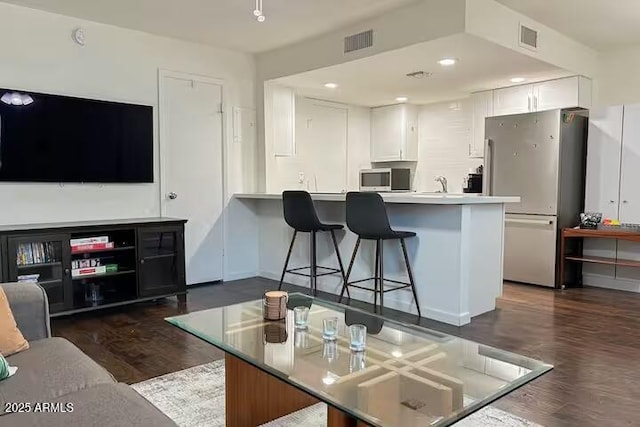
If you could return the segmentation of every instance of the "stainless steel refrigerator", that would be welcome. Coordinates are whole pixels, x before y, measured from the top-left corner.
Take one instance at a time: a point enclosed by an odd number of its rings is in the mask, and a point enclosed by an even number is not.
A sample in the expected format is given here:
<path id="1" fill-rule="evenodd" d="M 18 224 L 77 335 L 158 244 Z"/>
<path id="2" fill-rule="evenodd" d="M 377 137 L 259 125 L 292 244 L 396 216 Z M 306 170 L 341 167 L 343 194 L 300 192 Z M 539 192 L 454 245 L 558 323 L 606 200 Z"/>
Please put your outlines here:
<path id="1" fill-rule="evenodd" d="M 486 122 L 486 164 L 485 194 L 500 196 L 521 196 L 521 203 L 506 205 L 504 268 L 504 280 L 554 287 L 560 282 L 558 275 L 560 229 L 577 225 L 584 200 L 587 118 L 567 110 L 552 110 L 543 112 L 488 118 Z"/>

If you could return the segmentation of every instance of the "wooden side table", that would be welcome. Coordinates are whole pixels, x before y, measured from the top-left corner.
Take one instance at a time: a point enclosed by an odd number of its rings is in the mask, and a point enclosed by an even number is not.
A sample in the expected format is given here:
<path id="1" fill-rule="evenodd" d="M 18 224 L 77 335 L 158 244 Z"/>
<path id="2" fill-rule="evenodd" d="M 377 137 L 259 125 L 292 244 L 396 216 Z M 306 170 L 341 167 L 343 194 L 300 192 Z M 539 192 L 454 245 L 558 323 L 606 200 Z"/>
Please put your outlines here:
<path id="1" fill-rule="evenodd" d="M 640 227 L 634 226 L 601 226 L 596 229 L 565 228 L 562 230 L 561 241 L 560 282 L 560 288 L 566 289 L 565 276 L 564 278 L 566 263 L 569 261 L 573 262 L 586 263 L 632 267 L 640 267 L 640 261 L 614 258 L 591 256 L 585 256 L 583 253 L 583 244 L 584 238 L 594 238 L 622 240 L 636 242 L 640 242 Z M 579 249 L 574 253 L 567 253 L 567 239 L 580 239 Z M 582 286 L 581 269 L 576 269 L 576 282 Z"/>

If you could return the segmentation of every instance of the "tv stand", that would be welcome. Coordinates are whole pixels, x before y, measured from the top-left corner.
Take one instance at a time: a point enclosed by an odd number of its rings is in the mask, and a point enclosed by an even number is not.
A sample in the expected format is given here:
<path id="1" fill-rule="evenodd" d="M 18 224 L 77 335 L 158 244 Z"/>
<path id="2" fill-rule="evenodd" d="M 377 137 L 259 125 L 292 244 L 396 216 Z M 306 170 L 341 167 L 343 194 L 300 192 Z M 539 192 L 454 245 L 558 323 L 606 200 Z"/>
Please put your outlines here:
<path id="1" fill-rule="evenodd" d="M 0 279 L 5 282 L 15 282 L 21 279 L 37 281 L 45 290 L 49 300 L 51 317 L 55 317 L 173 296 L 177 296 L 180 303 L 186 302 L 185 262 L 184 253 L 184 227 L 186 220 L 170 218 L 131 219 L 0 226 Z"/>

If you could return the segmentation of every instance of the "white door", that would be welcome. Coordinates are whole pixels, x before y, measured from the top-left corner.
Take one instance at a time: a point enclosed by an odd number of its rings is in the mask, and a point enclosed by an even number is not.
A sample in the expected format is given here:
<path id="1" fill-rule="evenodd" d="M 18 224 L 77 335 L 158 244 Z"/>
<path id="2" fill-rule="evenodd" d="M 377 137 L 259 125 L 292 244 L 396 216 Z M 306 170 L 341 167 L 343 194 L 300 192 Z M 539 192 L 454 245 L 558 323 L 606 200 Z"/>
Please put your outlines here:
<path id="1" fill-rule="evenodd" d="M 620 175 L 620 159 L 622 144 L 623 105 L 595 109 L 590 112 L 588 137 L 585 210 L 595 212 L 601 212 L 605 218 L 617 219 L 618 215 Z"/>
<path id="2" fill-rule="evenodd" d="M 509 115 L 516 114 L 527 113 L 533 111 L 533 85 L 522 85 L 521 86 L 517 86 L 494 90 L 493 92 L 494 100 L 493 112 L 495 116 Z"/>
<path id="3" fill-rule="evenodd" d="M 160 92 L 161 162 L 162 167 L 161 204 L 163 216 L 187 219 L 185 235 L 186 274 L 187 285 L 221 280 L 223 276 L 223 170 L 222 85 L 212 79 L 167 73 L 161 73 Z"/>
<path id="4" fill-rule="evenodd" d="M 620 220 L 625 223 L 629 223 L 640 224 L 640 198 L 638 190 L 638 184 L 640 181 L 640 104 L 630 105 L 624 107 L 623 134 L 623 138 L 621 160 L 622 165 L 620 183 Z"/>
<path id="5" fill-rule="evenodd" d="M 579 77 L 568 78 L 548 81 L 540 83 L 534 85 L 534 107 L 536 111 L 542 111 L 574 107 L 579 107 Z"/>
<path id="6" fill-rule="evenodd" d="M 305 98 L 298 98 L 296 105 L 296 129 L 297 155 L 301 165 L 306 165 L 306 170 L 302 171 L 308 183 L 307 187 L 310 192 L 340 192 L 347 189 L 347 122 L 348 112 L 345 107 L 324 102 Z"/>

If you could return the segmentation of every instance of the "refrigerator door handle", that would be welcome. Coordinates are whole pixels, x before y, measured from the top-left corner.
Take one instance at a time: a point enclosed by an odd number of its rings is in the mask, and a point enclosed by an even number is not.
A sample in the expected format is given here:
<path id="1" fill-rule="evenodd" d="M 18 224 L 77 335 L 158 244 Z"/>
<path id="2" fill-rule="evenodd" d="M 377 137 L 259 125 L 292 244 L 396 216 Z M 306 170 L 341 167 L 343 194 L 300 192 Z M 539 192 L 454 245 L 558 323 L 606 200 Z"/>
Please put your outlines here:
<path id="1" fill-rule="evenodd" d="M 555 222 L 552 220 L 547 220 L 525 219 L 518 219 L 509 218 L 505 219 L 506 224 L 507 223 L 516 224 L 537 225 L 551 225 Z"/>

